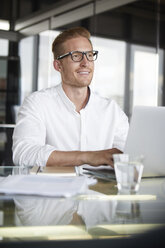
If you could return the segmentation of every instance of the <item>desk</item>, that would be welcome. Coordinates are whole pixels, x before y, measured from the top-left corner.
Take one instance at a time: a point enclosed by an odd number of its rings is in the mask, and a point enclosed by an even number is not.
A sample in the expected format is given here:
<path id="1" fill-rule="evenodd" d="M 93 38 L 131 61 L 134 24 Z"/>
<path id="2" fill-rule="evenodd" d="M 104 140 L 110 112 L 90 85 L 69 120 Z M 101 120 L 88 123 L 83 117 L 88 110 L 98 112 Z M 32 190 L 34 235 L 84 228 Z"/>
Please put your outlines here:
<path id="1" fill-rule="evenodd" d="M 143 240 L 147 239 L 148 245 L 145 242 L 145 247 L 159 247 L 162 245 L 156 246 L 154 242 L 160 242 L 160 238 L 163 239 L 163 243 L 165 248 L 165 238 L 162 232 L 165 234 L 165 178 L 161 179 L 142 179 L 140 190 L 137 195 L 118 195 L 115 182 L 110 182 L 99 180 L 97 184 L 89 187 L 89 191 L 85 194 L 68 198 L 53 198 L 34 196 L 6 196 L 0 195 L 0 247 L 67 247 L 83 247 L 113 247 L 124 247 L 124 243 L 128 247 L 137 246 L 143 247 Z M 159 239 L 154 238 L 157 234 Z"/>

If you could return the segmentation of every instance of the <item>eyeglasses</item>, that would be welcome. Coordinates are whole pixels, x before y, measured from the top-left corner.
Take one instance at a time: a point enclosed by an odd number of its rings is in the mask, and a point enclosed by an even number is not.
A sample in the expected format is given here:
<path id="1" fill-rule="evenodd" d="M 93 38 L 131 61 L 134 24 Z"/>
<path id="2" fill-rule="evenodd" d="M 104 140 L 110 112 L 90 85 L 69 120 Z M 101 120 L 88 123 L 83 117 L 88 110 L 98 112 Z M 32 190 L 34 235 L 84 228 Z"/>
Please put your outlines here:
<path id="1" fill-rule="evenodd" d="M 79 62 L 83 60 L 85 54 L 88 61 L 95 61 L 97 59 L 98 51 L 93 50 L 91 51 L 82 52 L 80 51 L 72 51 L 57 57 L 57 60 L 63 59 L 65 57 L 70 55 L 72 60 L 75 62 Z"/>

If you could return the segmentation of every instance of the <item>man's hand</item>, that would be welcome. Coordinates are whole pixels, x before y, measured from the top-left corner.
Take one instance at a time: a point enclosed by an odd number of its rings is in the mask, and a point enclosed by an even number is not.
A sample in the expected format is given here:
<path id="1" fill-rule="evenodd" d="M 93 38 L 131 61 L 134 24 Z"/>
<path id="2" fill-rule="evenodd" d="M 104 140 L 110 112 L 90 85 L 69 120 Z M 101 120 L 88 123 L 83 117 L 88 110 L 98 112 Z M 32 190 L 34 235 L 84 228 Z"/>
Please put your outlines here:
<path id="1" fill-rule="evenodd" d="M 113 156 L 113 154 L 118 153 L 122 153 L 121 151 L 115 148 L 110 149 L 97 151 L 94 151 L 84 152 L 84 162 L 87 164 L 89 164 L 93 166 L 105 165 L 109 165 L 113 167 L 114 167 Z"/>

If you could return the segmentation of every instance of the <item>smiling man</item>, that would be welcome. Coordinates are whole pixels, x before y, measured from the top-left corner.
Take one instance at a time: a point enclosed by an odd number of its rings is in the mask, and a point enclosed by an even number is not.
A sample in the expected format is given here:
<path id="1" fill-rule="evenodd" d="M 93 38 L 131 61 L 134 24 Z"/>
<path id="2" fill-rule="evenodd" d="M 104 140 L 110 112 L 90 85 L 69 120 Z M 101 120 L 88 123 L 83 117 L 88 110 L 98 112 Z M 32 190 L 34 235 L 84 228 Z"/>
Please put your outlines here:
<path id="1" fill-rule="evenodd" d="M 79 166 L 84 164 L 88 164 L 94 166 L 105 165 L 109 165 L 113 167 L 113 160 L 112 155 L 123 151 L 128 130 L 128 120 L 125 114 L 113 100 L 104 98 L 93 92 L 89 86 L 92 80 L 94 71 L 94 61 L 97 59 L 98 51 L 94 50 L 90 38 L 90 34 L 85 28 L 77 27 L 65 31 L 59 34 L 53 42 L 52 49 L 54 56 L 53 66 L 61 75 L 61 84 L 54 87 L 35 92 L 26 98 L 19 112 L 16 125 L 13 136 L 13 160 L 16 165 L 33 166 Z"/>

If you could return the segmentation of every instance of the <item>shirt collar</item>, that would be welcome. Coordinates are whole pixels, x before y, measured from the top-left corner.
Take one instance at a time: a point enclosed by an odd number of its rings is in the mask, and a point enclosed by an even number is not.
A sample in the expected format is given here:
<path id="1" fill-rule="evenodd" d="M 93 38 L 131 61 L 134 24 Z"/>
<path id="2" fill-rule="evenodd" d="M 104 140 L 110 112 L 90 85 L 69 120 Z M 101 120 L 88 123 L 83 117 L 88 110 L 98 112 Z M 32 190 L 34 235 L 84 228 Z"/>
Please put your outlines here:
<path id="1" fill-rule="evenodd" d="M 71 110 L 77 113 L 76 110 L 76 108 L 74 104 L 67 96 L 64 91 L 62 87 L 62 83 L 60 83 L 57 87 L 57 89 L 58 93 L 61 98 L 63 102 L 66 106 L 68 109 L 69 110 Z M 91 88 L 89 86 L 89 98 L 87 103 L 84 109 L 86 109 L 86 108 L 89 104 L 91 102 L 92 94 Z"/>
<path id="2" fill-rule="evenodd" d="M 58 93 L 61 98 L 63 102 L 66 106 L 68 109 L 69 110 L 77 111 L 76 110 L 74 103 L 67 97 L 67 96 L 64 91 L 62 87 L 62 83 L 60 83 L 57 87 L 57 89 Z"/>

